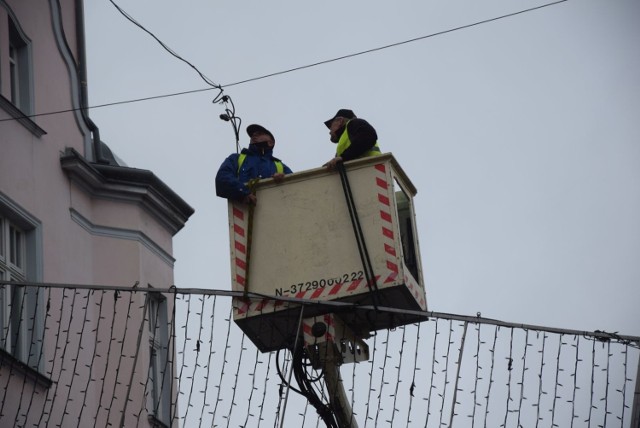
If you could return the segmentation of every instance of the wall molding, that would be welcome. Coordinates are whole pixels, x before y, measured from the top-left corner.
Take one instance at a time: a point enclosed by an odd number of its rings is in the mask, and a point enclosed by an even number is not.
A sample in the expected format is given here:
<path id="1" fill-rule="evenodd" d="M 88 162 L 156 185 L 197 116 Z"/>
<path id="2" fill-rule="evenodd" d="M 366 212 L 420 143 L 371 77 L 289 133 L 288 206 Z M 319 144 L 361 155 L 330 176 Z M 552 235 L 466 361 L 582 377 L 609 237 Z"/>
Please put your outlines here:
<path id="1" fill-rule="evenodd" d="M 93 223 L 73 208 L 70 208 L 71 219 L 92 235 L 96 236 L 135 241 L 141 244 L 162 260 L 166 264 L 173 269 L 175 261 L 172 255 L 167 252 L 145 234 L 136 230 L 97 225 Z"/>

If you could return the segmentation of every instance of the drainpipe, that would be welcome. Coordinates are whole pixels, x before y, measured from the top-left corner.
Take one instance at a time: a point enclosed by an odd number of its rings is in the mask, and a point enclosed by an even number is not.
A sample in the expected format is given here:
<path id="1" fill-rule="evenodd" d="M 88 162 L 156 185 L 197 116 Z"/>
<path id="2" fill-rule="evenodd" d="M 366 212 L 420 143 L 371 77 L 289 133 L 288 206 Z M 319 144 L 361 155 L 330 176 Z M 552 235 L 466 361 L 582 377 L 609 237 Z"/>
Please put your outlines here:
<path id="1" fill-rule="evenodd" d="M 76 28 L 77 50 L 77 62 L 76 67 L 79 80 L 80 92 L 81 112 L 84 120 L 92 134 L 93 147 L 94 151 L 95 163 L 109 164 L 109 160 L 104 156 L 98 127 L 90 118 L 88 112 L 88 94 L 87 77 L 86 54 L 85 32 L 84 19 L 84 11 L 83 0 L 75 0 L 75 14 Z"/>

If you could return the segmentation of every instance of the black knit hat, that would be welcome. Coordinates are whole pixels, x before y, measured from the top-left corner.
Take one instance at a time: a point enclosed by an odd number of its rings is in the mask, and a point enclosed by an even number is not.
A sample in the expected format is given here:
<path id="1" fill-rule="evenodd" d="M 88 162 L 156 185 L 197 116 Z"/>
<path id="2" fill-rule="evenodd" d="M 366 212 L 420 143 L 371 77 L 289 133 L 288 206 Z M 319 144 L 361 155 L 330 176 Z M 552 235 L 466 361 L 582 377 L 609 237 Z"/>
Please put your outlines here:
<path id="1" fill-rule="evenodd" d="M 326 128 L 330 128 L 331 124 L 332 121 L 337 117 L 343 117 L 348 119 L 352 119 L 356 117 L 356 116 L 352 110 L 348 109 L 340 109 L 332 118 L 324 122 L 324 124 L 328 127 Z"/>

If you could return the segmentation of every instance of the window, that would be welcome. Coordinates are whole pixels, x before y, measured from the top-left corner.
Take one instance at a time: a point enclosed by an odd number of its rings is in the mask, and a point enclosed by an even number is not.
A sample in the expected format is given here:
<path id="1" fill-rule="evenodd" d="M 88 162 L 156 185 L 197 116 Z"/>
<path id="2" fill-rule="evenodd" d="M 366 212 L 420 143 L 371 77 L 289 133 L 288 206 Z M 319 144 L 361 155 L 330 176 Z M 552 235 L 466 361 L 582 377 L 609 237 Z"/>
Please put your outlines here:
<path id="1" fill-rule="evenodd" d="M 4 111 L 38 138 L 47 133 L 30 118 L 35 112 L 33 74 L 33 63 L 32 58 L 33 44 L 23 31 L 15 14 L 5 0 L 0 0 L 0 109 Z"/>
<path id="2" fill-rule="evenodd" d="M 17 50 L 10 41 L 9 50 L 10 76 L 11 102 L 15 105 L 19 105 L 19 75 L 18 71 Z"/>
<path id="3" fill-rule="evenodd" d="M 0 348 L 7 354 L 35 370 L 39 370 L 43 360 L 40 355 L 42 347 L 42 336 L 44 328 L 44 294 L 40 287 L 22 285 L 21 282 L 39 280 L 40 250 L 40 224 L 28 215 L 21 215 L 22 211 L 0 194 L 0 280 L 15 282 L 8 284 L 0 284 Z"/>
<path id="4" fill-rule="evenodd" d="M 400 236 L 404 263 L 416 281 L 420 281 L 418 269 L 418 264 L 416 248 L 416 243 L 413 222 L 413 212 L 412 214 L 410 199 L 396 180 L 395 187 L 401 189 L 395 192 L 396 203 L 400 232 Z"/>
<path id="5" fill-rule="evenodd" d="M 28 40 L 14 22 L 10 15 L 8 18 L 9 40 L 9 47 L 8 51 L 9 61 L 9 72 L 10 94 L 8 94 L 11 102 L 13 104 L 25 114 L 28 115 L 32 113 L 31 69 L 30 46 Z"/>
<path id="6" fill-rule="evenodd" d="M 149 352 L 150 359 L 149 364 L 149 382 L 147 387 L 149 394 L 149 414 L 156 424 L 161 424 L 168 427 L 170 426 L 171 387 L 172 369 L 169 363 L 169 336 L 168 332 L 169 324 L 166 298 L 160 293 L 150 293 L 148 297 Z"/>

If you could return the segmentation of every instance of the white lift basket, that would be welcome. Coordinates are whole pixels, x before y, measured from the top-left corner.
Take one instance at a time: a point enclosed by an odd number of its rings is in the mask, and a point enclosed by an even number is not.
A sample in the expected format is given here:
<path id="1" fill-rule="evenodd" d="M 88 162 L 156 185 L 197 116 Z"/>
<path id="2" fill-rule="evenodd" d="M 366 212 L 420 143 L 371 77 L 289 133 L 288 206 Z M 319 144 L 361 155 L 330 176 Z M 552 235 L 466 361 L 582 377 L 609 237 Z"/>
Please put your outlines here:
<path id="1" fill-rule="evenodd" d="M 348 162 L 344 165 L 376 284 L 368 284 L 339 172 L 318 168 L 287 175 L 283 183 L 277 184 L 271 179 L 262 180 L 256 184 L 257 204 L 252 213 L 248 205 L 229 202 L 229 219 L 232 290 L 263 295 L 262 299 L 234 298 L 234 321 L 261 351 L 265 352 L 291 347 L 296 336 L 300 319 L 300 304 L 269 298 L 292 297 L 317 302 L 338 301 L 415 311 L 427 311 L 427 306 L 413 203 L 416 190 L 393 156 L 389 153 Z M 320 305 L 305 305 L 303 318 L 336 312 L 355 337 L 368 337 L 371 331 L 390 328 L 423 320 L 422 316 L 351 308 L 342 309 Z"/>

